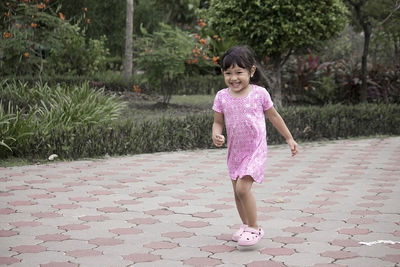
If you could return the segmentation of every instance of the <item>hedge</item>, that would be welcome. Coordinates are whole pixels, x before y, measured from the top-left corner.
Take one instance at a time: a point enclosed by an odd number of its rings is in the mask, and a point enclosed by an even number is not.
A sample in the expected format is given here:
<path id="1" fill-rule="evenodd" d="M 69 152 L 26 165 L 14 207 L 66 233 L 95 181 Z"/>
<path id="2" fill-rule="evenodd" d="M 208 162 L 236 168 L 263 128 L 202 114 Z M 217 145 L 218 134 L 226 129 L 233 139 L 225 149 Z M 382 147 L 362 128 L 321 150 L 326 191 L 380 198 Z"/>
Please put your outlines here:
<path id="1" fill-rule="evenodd" d="M 45 158 L 54 153 L 62 159 L 75 159 L 108 155 L 120 155 L 180 150 L 213 148 L 211 137 L 211 129 L 213 121 L 212 111 L 188 116 L 182 119 L 172 118 L 162 118 L 152 121 L 135 122 L 131 120 L 120 122 L 115 122 L 111 125 L 97 125 L 68 129 L 58 128 L 52 130 L 50 134 L 44 134 L 39 131 L 32 136 L 28 144 L 23 147 L 18 147 L 14 152 L 14 156 L 34 159 Z M 366 136 L 383 135 L 400 135 L 400 105 L 390 104 L 362 104 L 353 106 L 339 105 L 329 105 L 322 107 L 294 107 L 280 108 L 279 111 L 295 138 L 298 142 Z M 268 139 L 268 144 L 279 144 L 285 141 L 268 121 L 267 123 Z"/>

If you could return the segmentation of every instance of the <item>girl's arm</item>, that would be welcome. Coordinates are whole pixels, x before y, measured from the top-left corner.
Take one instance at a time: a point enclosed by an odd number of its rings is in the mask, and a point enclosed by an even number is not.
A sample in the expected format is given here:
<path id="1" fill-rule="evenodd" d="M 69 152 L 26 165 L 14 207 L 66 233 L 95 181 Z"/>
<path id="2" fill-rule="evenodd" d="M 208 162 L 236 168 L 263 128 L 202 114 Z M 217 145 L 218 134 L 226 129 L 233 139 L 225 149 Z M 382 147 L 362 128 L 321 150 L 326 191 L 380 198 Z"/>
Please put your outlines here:
<path id="1" fill-rule="evenodd" d="M 217 147 L 221 147 L 224 143 L 225 142 L 225 138 L 222 134 L 223 129 L 224 125 L 224 118 L 223 114 L 218 112 L 214 112 L 214 121 L 212 129 L 212 138 L 213 142 Z"/>
<path id="2" fill-rule="evenodd" d="M 298 151 L 298 146 L 291 134 L 284 121 L 280 115 L 273 106 L 271 108 L 265 111 L 265 113 L 267 117 L 272 124 L 285 139 L 291 150 L 292 156 L 296 155 Z"/>

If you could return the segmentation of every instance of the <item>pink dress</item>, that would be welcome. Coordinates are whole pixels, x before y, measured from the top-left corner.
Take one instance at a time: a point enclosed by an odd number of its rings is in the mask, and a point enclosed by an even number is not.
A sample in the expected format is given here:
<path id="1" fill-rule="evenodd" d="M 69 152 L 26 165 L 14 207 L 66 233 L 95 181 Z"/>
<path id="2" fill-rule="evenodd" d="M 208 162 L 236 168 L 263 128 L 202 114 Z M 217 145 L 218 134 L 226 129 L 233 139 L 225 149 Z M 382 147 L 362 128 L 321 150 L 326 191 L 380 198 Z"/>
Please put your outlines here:
<path id="1" fill-rule="evenodd" d="M 228 150 L 227 163 L 231 179 L 235 180 L 243 177 L 247 175 L 251 176 L 255 182 L 260 183 L 263 181 L 267 157 L 266 127 L 264 111 L 272 107 L 273 103 L 269 94 L 265 88 L 253 84 L 252 90 L 245 96 L 237 98 L 230 95 L 228 89 L 223 89 L 218 92 L 214 100 L 213 110 L 223 114 L 227 133 L 227 140 Z"/>

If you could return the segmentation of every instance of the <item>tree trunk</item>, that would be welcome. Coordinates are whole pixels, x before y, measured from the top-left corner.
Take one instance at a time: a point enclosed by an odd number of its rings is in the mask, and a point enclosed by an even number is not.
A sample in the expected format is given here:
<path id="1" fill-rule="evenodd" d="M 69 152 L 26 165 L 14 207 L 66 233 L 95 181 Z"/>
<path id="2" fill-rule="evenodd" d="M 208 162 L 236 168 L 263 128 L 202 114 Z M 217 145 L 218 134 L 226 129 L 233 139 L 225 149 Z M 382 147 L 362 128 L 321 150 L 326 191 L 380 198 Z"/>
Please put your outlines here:
<path id="1" fill-rule="evenodd" d="M 400 54 L 399 45 L 400 37 L 396 36 L 393 38 L 394 42 L 393 40 L 394 46 L 394 64 L 399 64 L 400 62 Z"/>
<path id="2" fill-rule="evenodd" d="M 363 53 L 361 61 L 361 80 L 362 84 L 361 85 L 360 96 L 359 98 L 360 102 L 367 102 L 368 93 L 368 89 L 367 78 L 368 72 L 367 68 L 370 38 L 371 38 L 372 26 L 367 16 L 363 12 L 362 8 L 368 0 L 362 0 L 358 1 L 348 1 L 353 6 L 357 19 L 363 30 L 364 34 L 364 42 Z"/>
<path id="3" fill-rule="evenodd" d="M 274 104 L 279 107 L 280 106 L 282 106 L 282 81 L 281 70 L 282 58 L 281 54 L 277 54 L 270 57 L 270 63 L 268 67 L 267 68 L 267 79 L 268 89 L 270 90 Z"/>
<path id="4" fill-rule="evenodd" d="M 371 35 L 371 27 L 370 23 L 366 22 L 363 24 L 364 36 L 364 43 L 362 59 L 361 64 L 361 80 L 362 82 L 360 94 L 360 102 L 367 102 L 368 92 L 368 85 L 367 81 L 368 75 L 368 62 L 369 46 Z"/>
<path id="5" fill-rule="evenodd" d="M 133 20 L 134 4 L 134 0 L 126 0 L 126 23 L 125 44 L 125 53 L 123 61 L 123 77 L 126 83 L 127 82 L 129 81 L 132 75 L 133 71 L 132 63 L 133 57 L 132 53 L 133 31 Z"/>

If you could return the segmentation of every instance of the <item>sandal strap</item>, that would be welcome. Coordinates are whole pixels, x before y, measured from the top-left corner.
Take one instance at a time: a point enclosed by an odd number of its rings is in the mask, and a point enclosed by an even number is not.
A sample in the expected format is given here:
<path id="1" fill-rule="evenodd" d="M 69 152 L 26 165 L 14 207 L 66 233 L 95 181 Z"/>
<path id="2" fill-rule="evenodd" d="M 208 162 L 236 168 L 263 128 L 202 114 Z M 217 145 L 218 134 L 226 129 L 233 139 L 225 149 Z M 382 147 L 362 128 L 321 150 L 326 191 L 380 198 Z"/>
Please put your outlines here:
<path id="1" fill-rule="evenodd" d="M 257 230 L 257 229 L 249 227 L 248 226 L 245 230 L 245 232 L 249 232 L 250 233 L 259 235 L 260 233 L 260 229 Z"/>

